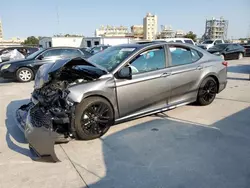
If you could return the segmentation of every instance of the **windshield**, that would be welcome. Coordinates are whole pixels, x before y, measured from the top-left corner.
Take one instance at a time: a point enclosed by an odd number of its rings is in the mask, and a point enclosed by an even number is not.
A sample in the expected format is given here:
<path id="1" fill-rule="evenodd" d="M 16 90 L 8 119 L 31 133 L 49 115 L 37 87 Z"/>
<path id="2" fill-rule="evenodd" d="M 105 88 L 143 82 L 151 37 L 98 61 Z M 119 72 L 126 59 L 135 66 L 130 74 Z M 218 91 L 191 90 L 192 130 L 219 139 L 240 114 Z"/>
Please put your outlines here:
<path id="1" fill-rule="evenodd" d="M 206 41 L 205 41 L 201 44 L 212 44 L 213 42 L 213 40 L 208 40 Z"/>
<path id="2" fill-rule="evenodd" d="M 26 57 L 26 59 L 32 59 L 36 57 L 38 55 L 46 49 L 41 49 L 33 53 Z"/>
<path id="3" fill-rule="evenodd" d="M 223 50 L 229 45 L 227 44 L 218 44 L 216 45 L 209 49 L 214 49 Z"/>
<path id="4" fill-rule="evenodd" d="M 118 46 L 120 47 L 111 47 L 105 50 L 94 55 L 87 59 L 91 62 L 94 63 L 103 67 L 108 71 L 112 71 L 122 62 L 131 54 L 133 53 L 136 48 L 128 47 L 124 47 Z"/>

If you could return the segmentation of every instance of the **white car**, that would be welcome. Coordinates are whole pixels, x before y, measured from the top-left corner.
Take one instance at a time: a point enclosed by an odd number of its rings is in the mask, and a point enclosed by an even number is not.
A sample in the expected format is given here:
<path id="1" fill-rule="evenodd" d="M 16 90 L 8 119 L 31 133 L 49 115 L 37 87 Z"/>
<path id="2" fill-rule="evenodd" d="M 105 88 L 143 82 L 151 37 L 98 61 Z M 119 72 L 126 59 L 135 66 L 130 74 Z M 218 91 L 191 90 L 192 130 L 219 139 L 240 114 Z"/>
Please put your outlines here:
<path id="1" fill-rule="evenodd" d="M 186 43 L 190 44 L 195 45 L 195 43 L 192 39 L 188 38 L 168 38 L 164 39 L 158 39 L 154 41 L 160 41 L 173 42 Z"/>
<path id="2" fill-rule="evenodd" d="M 216 39 L 214 40 L 206 40 L 204 41 L 199 45 L 198 46 L 206 50 L 212 47 L 217 44 L 221 44 L 226 43 L 221 39 Z"/>

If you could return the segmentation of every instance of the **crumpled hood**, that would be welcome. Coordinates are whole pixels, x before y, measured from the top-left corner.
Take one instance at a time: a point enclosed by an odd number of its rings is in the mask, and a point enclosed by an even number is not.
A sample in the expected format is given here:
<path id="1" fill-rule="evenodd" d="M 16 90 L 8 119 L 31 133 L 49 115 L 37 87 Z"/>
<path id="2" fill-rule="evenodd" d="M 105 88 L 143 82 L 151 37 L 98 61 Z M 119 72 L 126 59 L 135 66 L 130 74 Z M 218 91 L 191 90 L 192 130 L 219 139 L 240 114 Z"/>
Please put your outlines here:
<path id="1" fill-rule="evenodd" d="M 44 84 L 49 82 L 52 78 L 59 77 L 61 72 L 64 67 L 69 65 L 70 64 L 72 66 L 78 66 L 81 68 L 76 68 L 76 70 L 79 69 L 84 71 L 84 69 L 86 73 L 87 71 L 91 73 L 91 71 L 98 75 L 98 74 L 102 75 L 108 73 L 107 70 L 96 64 L 88 62 L 86 59 L 78 58 L 74 58 L 76 59 L 63 59 L 59 60 L 52 64 L 46 64 L 40 67 L 36 75 L 35 79 L 35 83 L 34 88 L 37 89 L 41 88 Z M 80 67 L 84 66 L 83 67 L 83 68 Z"/>

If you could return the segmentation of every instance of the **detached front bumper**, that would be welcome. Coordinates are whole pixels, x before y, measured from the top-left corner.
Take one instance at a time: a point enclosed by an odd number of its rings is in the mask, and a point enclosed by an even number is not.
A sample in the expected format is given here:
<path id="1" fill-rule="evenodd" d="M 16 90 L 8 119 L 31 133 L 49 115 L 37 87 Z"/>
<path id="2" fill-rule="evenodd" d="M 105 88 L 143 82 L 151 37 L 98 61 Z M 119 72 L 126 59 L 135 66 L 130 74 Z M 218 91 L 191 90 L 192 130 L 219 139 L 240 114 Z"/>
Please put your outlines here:
<path id="1" fill-rule="evenodd" d="M 54 131 L 53 130 L 52 123 L 51 125 L 47 124 L 52 120 L 45 114 L 40 113 L 39 109 L 40 108 L 32 103 L 30 103 L 22 106 L 17 110 L 16 114 L 17 120 L 19 124 L 19 128 L 23 129 L 26 138 L 29 144 L 29 147 L 32 155 L 32 159 L 36 161 L 57 162 L 59 161 L 55 153 L 54 148 L 55 143 L 58 136 L 58 134 Z"/>

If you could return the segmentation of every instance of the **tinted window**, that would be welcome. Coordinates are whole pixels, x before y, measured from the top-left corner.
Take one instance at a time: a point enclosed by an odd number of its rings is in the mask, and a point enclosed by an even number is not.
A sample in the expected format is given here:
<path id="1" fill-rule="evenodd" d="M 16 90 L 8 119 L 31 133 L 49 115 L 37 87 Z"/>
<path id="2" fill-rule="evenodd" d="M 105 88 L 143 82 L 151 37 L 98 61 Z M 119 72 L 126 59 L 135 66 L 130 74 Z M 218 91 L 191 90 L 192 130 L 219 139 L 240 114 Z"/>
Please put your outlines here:
<path id="1" fill-rule="evenodd" d="M 193 44 L 194 43 L 190 40 L 184 40 L 185 43 Z"/>
<path id="2" fill-rule="evenodd" d="M 230 51 L 234 49 L 233 45 L 228 45 L 226 49 L 228 51 Z"/>
<path id="3" fill-rule="evenodd" d="M 174 66 L 188 64 L 192 63 L 200 59 L 201 58 L 201 54 L 197 51 L 192 49 L 181 47 L 172 46 L 168 49 L 170 49 L 172 60 L 172 66 Z"/>
<path id="4" fill-rule="evenodd" d="M 233 44 L 233 48 L 236 50 L 238 50 L 242 47 L 241 46 L 237 44 Z"/>
<path id="5" fill-rule="evenodd" d="M 49 50 L 44 53 L 43 54 L 44 58 L 45 57 L 60 56 L 62 52 L 62 49 L 51 49 L 53 50 Z"/>
<path id="6" fill-rule="evenodd" d="M 77 57 L 81 56 L 81 54 L 78 50 L 74 49 L 65 49 L 63 50 L 62 51 L 62 55 L 66 57 Z"/>
<path id="7" fill-rule="evenodd" d="M 180 40 L 176 40 L 175 42 L 182 43 L 184 43 Z"/>
<path id="8" fill-rule="evenodd" d="M 221 44 L 223 42 L 220 40 L 216 40 L 214 44 Z"/>
<path id="9" fill-rule="evenodd" d="M 162 69 L 166 67 L 165 62 L 165 53 L 163 48 L 161 47 L 159 48 L 157 48 L 146 51 L 137 56 L 130 64 L 130 65 L 132 69 L 132 73 L 134 74 L 146 72 Z"/>
<path id="10" fill-rule="evenodd" d="M 205 41 L 201 44 L 212 44 L 213 42 L 213 40 L 208 40 L 206 41 Z"/>

